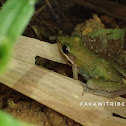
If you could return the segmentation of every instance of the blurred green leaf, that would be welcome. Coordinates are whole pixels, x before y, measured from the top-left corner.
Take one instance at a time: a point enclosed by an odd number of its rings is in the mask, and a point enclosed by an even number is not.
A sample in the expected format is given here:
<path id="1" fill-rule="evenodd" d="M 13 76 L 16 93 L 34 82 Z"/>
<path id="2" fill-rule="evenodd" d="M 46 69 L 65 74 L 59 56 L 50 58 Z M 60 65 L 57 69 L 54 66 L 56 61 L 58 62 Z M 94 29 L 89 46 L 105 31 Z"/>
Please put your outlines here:
<path id="1" fill-rule="evenodd" d="M 0 73 L 5 70 L 6 67 L 9 59 L 11 55 L 14 44 L 19 36 L 20 35 L 22 34 L 25 28 L 28 24 L 34 12 L 34 8 L 36 0 L 7 0 L 7 1 L 3 6 L 1 9 L 0 14 Z"/>
<path id="2" fill-rule="evenodd" d="M 13 117 L 6 113 L 2 111 L 0 111 L 0 126 L 31 126 L 27 124 L 26 124 L 15 119 Z"/>

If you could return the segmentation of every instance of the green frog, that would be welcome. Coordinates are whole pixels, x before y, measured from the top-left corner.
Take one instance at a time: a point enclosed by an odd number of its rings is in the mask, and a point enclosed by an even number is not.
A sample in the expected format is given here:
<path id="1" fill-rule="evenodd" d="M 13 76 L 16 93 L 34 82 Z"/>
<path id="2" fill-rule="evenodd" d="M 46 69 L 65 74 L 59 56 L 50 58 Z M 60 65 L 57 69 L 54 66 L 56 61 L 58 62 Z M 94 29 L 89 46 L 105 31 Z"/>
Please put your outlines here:
<path id="1" fill-rule="evenodd" d="M 74 73 L 73 72 L 74 78 L 78 79 L 77 78 L 78 73 L 87 80 L 87 83 L 83 83 L 84 89 L 84 93 L 87 92 L 91 92 L 97 95 L 100 95 L 113 98 L 118 96 L 126 94 L 126 80 L 124 79 L 126 76 L 126 71 L 119 66 L 114 63 L 110 62 L 112 61 L 107 61 L 91 51 L 91 50 L 88 49 L 83 42 L 81 37 L 77 36 L 60 36 L 59 38 L 58 36 L 57 44 L 60 50 L 65 57 L 69 60 L 73 67 Z"/>

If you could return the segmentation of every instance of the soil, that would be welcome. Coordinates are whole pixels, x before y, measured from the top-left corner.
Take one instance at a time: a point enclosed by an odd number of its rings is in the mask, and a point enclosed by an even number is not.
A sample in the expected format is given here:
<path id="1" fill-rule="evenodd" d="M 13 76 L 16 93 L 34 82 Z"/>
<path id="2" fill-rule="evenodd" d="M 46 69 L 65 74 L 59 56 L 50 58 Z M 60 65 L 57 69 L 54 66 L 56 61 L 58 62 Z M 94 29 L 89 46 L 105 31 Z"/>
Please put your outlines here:
<path id="1" fill-rule="evenodd" d="M 58 1 L 54 0 L 50 1 L 51 2 L 50 4 L 48 0 L 41 1 L 43 0 L 39 0 L 39 1 L 36 5 L 36 9 L 35 13 L 25 31 L 23 35 L 52 43 L 56 43 L 56 39 L 59 34 L 61 33 L 69 35 L 73 33 L 72 32 L 77 24 L 81 23 L 90 18 L 92 18 L 93 13 L 97 13 L 99 17 L 104 15 L 99 12 L 83 6 L 77 5 L 71 0 L 62 0 Z M 74 121 L 49 108 L 25 96 L 7 87 L 2 84 L 0 84 L 0 109 L 5 111 L 9 113 L 13 116 L 20 120 L 34 124 L 38 126 L 81 126 L 81 125 Z M 48 62 L 48 66 L 44 66 L 41 62 L 43 61 L 39 60 L 38 60 L 36 64 L 43 66 L 51 70 L 58 72 L 67 76 L 72 77 L 72 71 L 68 67 L 51 63 L 51 66 Z M 117 22 L 120 27 L 125 26 L 124 22 L 120 20 L 111 18 L 114 20 L 113 27 Z M 47 61 L 43 63 L 47 65 Z M 106 25 L 108 26 L 112 23 L 110 23 Z M 55 65 L 57 66 L 55 70 Z M 115 0 L 110 0 L 113 1 Z"/>

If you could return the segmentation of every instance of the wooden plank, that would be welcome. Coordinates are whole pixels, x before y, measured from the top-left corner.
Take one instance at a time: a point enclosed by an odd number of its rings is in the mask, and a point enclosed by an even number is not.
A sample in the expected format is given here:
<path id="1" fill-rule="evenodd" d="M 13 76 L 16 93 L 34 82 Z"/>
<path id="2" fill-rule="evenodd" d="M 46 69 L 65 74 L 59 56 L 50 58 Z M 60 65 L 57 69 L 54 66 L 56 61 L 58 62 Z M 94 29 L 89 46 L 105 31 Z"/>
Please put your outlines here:
<path id="1" fill-rule="evenodd" d="M 80 106 L 80 102 L 84 102 L 82 103 L 89 102 L 125 102 L 126 105 L 126 99 L 118 97 L 119 98 L 112 99 L 100 96 L 94 95 L 90 93 L 85 93 L 82 97 L 82 91 L 83 89 L 79 82 L 75 80 L 61 75 L 56 73 L 34 65 L 34 59 L 36 55 L 55 61 L 61 62 L 63 63 L 67 63 L 62 57 L 59 52 L 56 45 L 49 44 L 38 40 L 25 37 L 20 37 L 16 46 L 15 47 L 15 54 L 11 64 L 9 67 L 9 71 L 4 75 L 0 77 L 0 82 L 4 84 L 37 101 L 53 109 L 82 124 L 82 125 L 91 126 L 105 126 L 109 125 L 116 126 L 121 126 L 126 125 L 126 120 L 122 118 L 114 117 L 111 115 L 114 113 L 126 118 L 126 106 L 119 106 L 121 107 L 113 106 Z"/>
<path id="2" fill-rule="evenodd" d="M 89 93 L 85 93 L 82 97 L 82 93 L 83 89 L 79 82 L 73 79 L 64 76 L 59 74 L 37 66 L 26 63 L 17 59 L 13 58 L 12 61 L 10 68 L 9 66 L 9 71 L 4 75 L 0 77 L 0 81 L 4 84 L 15 90 L 16 90 L 41 103 L 59 112 L 80 123 L 83 125 L 90 126 L 106 126 L 111 124 L 113 126 L 121 126 L 126 125 L 126 120 L 112 116 L 112 112 L 120 115 L 124 117 L 126 117 L 126 112 L 123 111 L 126 109 L 126 106 L 122 107 L 121 105 L 120 107 L 114 106 L 99 106 L 101 107 L 95 106 L 80 106 L 80 102 L 119 102 L 119 100 L 107 98 L 99 96 L 94 95 Z M 125 98 L 123 100 L 126 102 Z"/>
<path id="3" fill-rule="evenodd" d="M 68 64 L 68 63 L 65 59 L 61 54 L 59 51 L 59 50 L 56 44 L 50 44 L 46 42 L 41 41 L 36 39 L 23 36 L 19 36 L 21 37 L 17 40 L 17 44 L 15 45 L 14 56 L 16 58 L 28 63 L 34 64 L 35 62 L 35 57 L 38 56 L 42 56 L 44 58 L 54 61 L 66 64 Z"/>

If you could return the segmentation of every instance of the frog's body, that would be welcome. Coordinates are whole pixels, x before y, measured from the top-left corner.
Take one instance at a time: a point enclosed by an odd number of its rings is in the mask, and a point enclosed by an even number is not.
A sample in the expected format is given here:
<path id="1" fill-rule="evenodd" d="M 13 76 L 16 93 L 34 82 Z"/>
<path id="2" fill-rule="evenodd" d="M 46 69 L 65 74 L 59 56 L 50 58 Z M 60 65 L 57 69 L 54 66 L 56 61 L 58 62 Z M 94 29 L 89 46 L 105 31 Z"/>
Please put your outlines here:
<path id="1" fill-rule="evenodd" d="M 124 82 L 121 75 L 118 70 L 120 70 L 121 69 L 116 70 L 110 63 L 106 61 L 102 58 L 98 56 L 88 49 L 85 46 L 82 41 L 80 37 L 76 36 L 68 37 L 70 36 L 67 36 L 63 37 L 59 37 L 58 40 L 58 46 L 61 51 L 73 65 L 77 66 L 78 69 L 80 74 L 86 78 L 88 80 L 87 83 L 86 87 L 87 87 L 93 91 L 91 92 L 103 92 L 103 95 L 105 95 L 105 92 L 110 93 L 116 93 L 116 96 L 118 93 L 116 92 L 120 92 L 119 95 L 125 94 L 126 92 L 124 89 L 124 88 L 126 89 L 126 84 Z M 123 73 L 125 73 L 124 70 Z M 98 94 L 100 93 L 95 93 Z M 101 93 L 100 95 L 102 95 Z M 107 94 L 106 96 L 108 96 Z M 124 91 L 121 91 L 122 90 Z"/>

